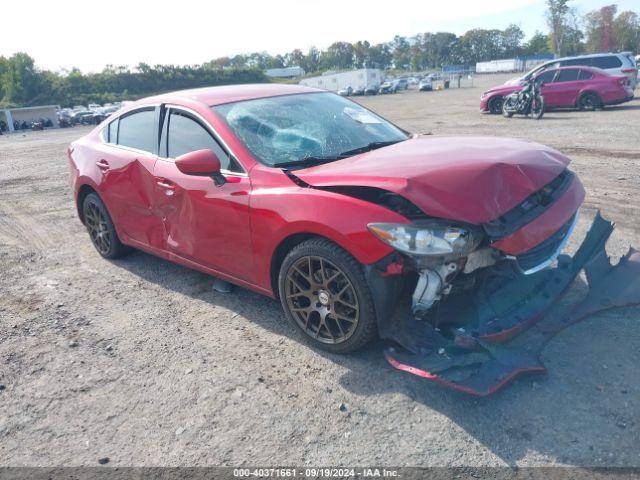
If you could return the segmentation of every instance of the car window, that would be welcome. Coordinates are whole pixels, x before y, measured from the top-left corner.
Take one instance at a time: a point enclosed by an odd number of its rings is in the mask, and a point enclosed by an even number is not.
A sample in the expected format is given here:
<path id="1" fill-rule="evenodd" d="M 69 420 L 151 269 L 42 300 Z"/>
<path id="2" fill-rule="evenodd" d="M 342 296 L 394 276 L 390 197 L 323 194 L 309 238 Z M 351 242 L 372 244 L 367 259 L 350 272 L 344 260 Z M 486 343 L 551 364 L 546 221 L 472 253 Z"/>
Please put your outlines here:
<path id="1" fill-rule="evenodd" d="M 565 82 L 576 81 L 578 78 L 579 69 L 567 69 L 565 70 L 560 70 L 558 75 L 556 78 L 554 83 L 560 83 Z"/>
<path id="2" fill-rule="evenodd" d="M 106 140 L 108 143 L 117 144 L 117 140 L 118 140 L 117 136 L 118 132 L 118 123 L 119 119 L 115 119 L 115 120 L 109 123 L 107 131 Z"/>
<path id="3" fill-rule="evenodd" d="M 196 120 L 186 113 L 174 110 L 172 110 L 169 117 L 168 124 L 168 132 L 166 150 L 168 157 L 175 158 L 181 155 L 191 152 L 204 149 L 209 149 L 214 152 L 219 159 L 222 169 L 229 170 L 237 170 L 237 168 L 230 168 L 230 162 L 229 157 L 210 133 Z"/>
<path id="4" fill-rule="evenodd" d="M 593 58 L 589 57 L 587 58 L 583 57 L 579 57 L 577 58 L 566 60 L 561 62 L 561 66 L 591 66 Z"/>
<path id="5" fill-rule="evenodd" d="M 539 83 L 550 83 L 552 82 L 554 77 L 557 72 L 557 70 L 553 69 L 555 70 L 549 70 L 545 71 L 537 76 L 536 78 L 536 82 Z"/>
<path id="6" fill-rule="evenodd" d="M 591 72 L 586 70 L 580 70 L 579 75 L 579 80 L 585 80 L 592 79 L 594 76 L 595 75 Z"/>
<path id="7" fill-rule="evenodd" d="M 608 55 L 610 56 L 597 57 L 593 58 L 593 65 L 599 68 L 604 69 L 621 68 L 622 64 L 621 60 L 615 55 Z"/>
<path id="8" fill-rule="evenodd" d="M 213 108 L 224 120 L 257 160 L 269 166 L 303 163 L 308 157 L 333 161 L 355 149 L 366 151 L 369 145 L 398 142 L 407 139 L 407 135 L 387 121 L 356 103 L 332 93 L 317 92 L 272 97 L 242 101 L 217 106 Z"/>
<path id="9" fill-rule="evenodd" d="M 154 109 L 146 109 L 119 118 L 118 139 L 118 145 L 129 147 L 152 153 L 156 151 L 154 137 L 156 117 Z"/>

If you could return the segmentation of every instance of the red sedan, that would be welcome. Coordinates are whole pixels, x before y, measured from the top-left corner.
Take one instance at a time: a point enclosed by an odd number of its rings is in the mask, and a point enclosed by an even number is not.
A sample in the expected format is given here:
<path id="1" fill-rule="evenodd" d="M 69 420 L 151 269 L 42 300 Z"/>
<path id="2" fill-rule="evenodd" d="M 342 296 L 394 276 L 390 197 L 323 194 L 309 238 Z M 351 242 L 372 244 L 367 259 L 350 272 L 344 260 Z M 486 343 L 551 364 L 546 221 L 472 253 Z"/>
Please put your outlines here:
<path id="1" fill-rule="evenodd" d="M 554 69 L 545 70 L 536 76 L 535 80 L 543 84 L 541 91 L 544 98 L 545 108 L 549 109 L 560 108 L 575 108 L 593 110 L 608 105 L 613 105 L 623 103 L 633 99 L 634 93 L 627 76 L 612 76 L 598 68 L 584 67 L 563 67 Z M 505 84 L 491 89 L 483 93 L 480 103 L 481 112 L 501 113 L 503 100 L 507 96 L 523 88 L 519 85 L 509 85 Z"/>
<path id="2" fill-rule="evenodd" d="M 69 147 L 68 155 L 78 213 L 98 253 L 106 258 L 117 258 L 136 248 L 278 299 L 291 322 L 313 344 L 335 352 L 354 351 L 377 336 L 391 338 L 400 331 L 391 319 L 403 286 L 413 288 L 412 311 L 418 319 L 427 317 L 444 298 L 488 283 L 487 276 L 505 277 L 506 270 L 523 279 L 550 265 L 568 240 L 585 193 L 579 179 L 567 169 L 569 159 L 557 151 L 533 142 L 489 137 L 443 137 L 417 138 L 352 101 L 325 91 L 290 85 L 238 85 L 184 91 L 143 99 L 128 106 Z"/>

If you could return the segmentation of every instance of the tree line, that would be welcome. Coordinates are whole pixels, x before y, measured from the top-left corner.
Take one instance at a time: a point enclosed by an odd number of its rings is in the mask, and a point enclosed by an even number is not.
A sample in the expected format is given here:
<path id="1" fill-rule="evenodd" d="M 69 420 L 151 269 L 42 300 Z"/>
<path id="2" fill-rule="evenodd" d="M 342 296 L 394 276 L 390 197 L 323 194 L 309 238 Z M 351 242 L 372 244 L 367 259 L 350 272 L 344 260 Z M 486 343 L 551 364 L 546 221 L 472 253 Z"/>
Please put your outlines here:
<path id="1" fill-rule="evenodd" d="M 524 42 L 524 32 L 514 23 L 505 29 L 472 29 L 460 36 L 449 32 L 428 32 L 409 37 L 396 35 L 390 42 L 372 44 L 365 40 L 352 43 L 339 41 L 322 50 L 312 47 L 305 53 L 299 49 L 280 55 L 258 52 L 218 58 L 200 65 L 149 65 L 142 63 L 134 67 L 108 65 L 102 72 L 85 74 L 76 68 L 65 72 L 54 72 L 37 68 L 33 59 L 27 53 L 17 53 L 7 58 L 0 55 L 0 107 L 51 104 L 70 106 L 75 104 L 102 103 L 138 98 L 165 91 L 213 85 L 269 81 L 262 70 L 292 66 L 300 66 L 309 74 L 320 71 L 359 68 L 372 68 L 420 71 L 439 68 L 448 64 L 458 64 L 474 66 L 476 62 L 517 56 L 554 53 L 559 56 L 606 51 L 638 51 L 640 47 L 640 16 L 634 11 L 618 12 L 615 4 L 605 6 L 581 16 L 571 4 L 571 0 L 546 0 L 548 33 L 538 32 Z"/>

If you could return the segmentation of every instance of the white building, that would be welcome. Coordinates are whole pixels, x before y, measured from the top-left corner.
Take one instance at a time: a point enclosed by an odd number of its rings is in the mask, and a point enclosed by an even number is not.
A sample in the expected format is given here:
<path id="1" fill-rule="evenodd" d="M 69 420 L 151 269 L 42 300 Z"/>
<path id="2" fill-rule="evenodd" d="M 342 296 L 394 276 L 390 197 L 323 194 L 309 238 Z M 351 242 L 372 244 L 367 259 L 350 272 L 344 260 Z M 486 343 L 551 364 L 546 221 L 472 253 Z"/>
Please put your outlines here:
<path id="1" fill-rule="evenodd" d="M 305 73 L 304 69 L 298 66 L 293 67 L 279 68 L 268 69 L 264 72 L 266 76 L 276 78 L 293 78 L 303 76 Z"/>
<path id="2" fill-rule="evenodd" d="M 353 89 L 360 88 L 365 88 L 372 85 L 379 85 L 382 81 L 382 72 L 378 69 L 360 69 L 336 73 L 328 73 L 320 76 L 302 79 L 299 83 L 301 85 L 335 91 L 351 86 Z"/>
<path id="3" fill-rule="evenodd" d="M 58 127 L 57 109 L 60 107 L 52 105 L 46 106 L 39 106 L 18 108 L 0 109 L 0 121 L 4 121 L 8 127 L 9 132 L 14 131 L 14 120 L 20 123 L 25 122 L 28 124 L 32 121 L 41 119 L 50 120 L 54 127 Z"/>

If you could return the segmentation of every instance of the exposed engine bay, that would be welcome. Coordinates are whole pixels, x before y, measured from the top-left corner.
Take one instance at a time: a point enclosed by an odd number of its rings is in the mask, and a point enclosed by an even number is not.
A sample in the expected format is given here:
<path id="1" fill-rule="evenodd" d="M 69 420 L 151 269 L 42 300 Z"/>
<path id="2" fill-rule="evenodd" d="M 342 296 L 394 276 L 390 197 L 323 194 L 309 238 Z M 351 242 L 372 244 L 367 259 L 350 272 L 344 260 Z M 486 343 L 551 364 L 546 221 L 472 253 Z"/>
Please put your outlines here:
<path id="1" fill-rule="evenodd" d="M 465 393 L 477 396 L 488 396 L 522 373 L 544 373 L 545 369 L 538 359 L 539 352 L 556 333 L 594 313 L 610 308 L 640 304 L 640 253 L 632 249 L 616 266 L 611 265 L 604 249 L 606 242 L 613 230 L 613 225 L 597 214 L 585 239 L 574 256 L 560 255 L 554 267 L 542 269 L 527 275 L 506 258 L 499 259 L 480 250 L 462 265 L 454 259 L 443 259 L 436 265 L 418 265 L 416 286 L 412 296 L 411 311 L 395 315 L 380 335 L 391 342 L 385 349 L 385 358 L 393 367 Z M 555 315 L 552 308 L 584 268 L 589 286 L 588 295 L 563 316 Z M 459 276 L 467 277 L 462 285 Z"/>

